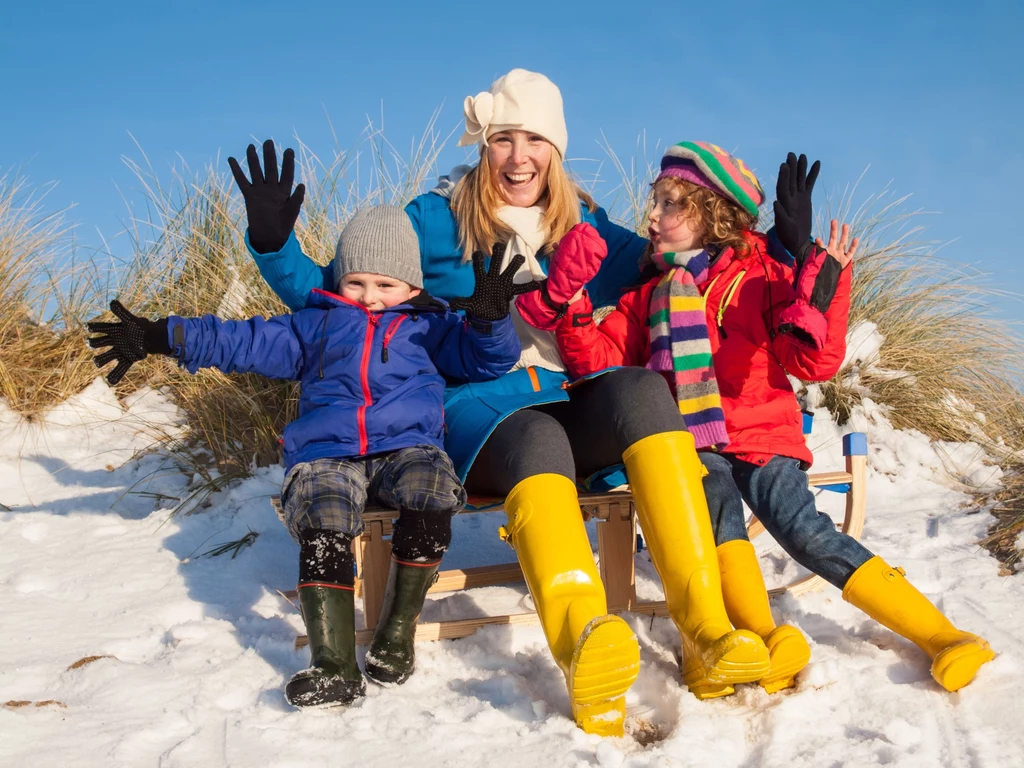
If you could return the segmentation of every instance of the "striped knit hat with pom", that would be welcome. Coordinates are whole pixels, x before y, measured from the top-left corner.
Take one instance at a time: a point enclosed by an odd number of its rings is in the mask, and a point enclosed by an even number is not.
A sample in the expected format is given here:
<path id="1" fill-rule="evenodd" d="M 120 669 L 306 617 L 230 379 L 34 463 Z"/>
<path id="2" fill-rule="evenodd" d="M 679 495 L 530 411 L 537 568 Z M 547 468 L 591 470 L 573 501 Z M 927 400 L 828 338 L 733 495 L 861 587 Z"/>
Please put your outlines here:
<path id="1" fill-rule="evenodd" d="M 711 190 L 731 200 L 756 217 L 758 207 L 765 201 L 765 195 L 756 177 L 740 159 L 733 157 L 716 145 L 705 142 L 681 142 L 668 148 L 661 161 L 661 172 L 655 183 L 666 177 L 673 177 L 688 181 Z"/>

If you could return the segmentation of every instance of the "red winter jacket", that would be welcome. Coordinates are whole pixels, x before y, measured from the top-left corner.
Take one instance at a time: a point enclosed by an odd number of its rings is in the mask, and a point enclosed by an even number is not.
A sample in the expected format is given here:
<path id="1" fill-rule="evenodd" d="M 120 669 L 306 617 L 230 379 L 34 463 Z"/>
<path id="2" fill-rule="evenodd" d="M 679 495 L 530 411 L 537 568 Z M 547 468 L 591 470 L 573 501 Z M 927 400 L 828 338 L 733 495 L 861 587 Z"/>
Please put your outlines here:
<path id="1" fill-rule="evenodd" d="M 844 359 L 850 297 L 851 269 L 842 270 L 835 296 L 826 315 L 829 330 L 822 350 L 812 351 L 787 334 L 775 332 L 779 316 L 794 300 L 794 269 L 768 256 L 766 236 L 751 232 L 746 235 L 752 250 L 743 258 L 736 258 L 731 251 L 723 252 L 710 268 L 707 282 L 699 286 L 704 298 L 714 367 L 731 444 L 723 451 L 753 463 L 764 464 L 775 454 L 799 459 L 809 467 L 813 459 L 803 436 L 801 411 L 786 372 L 806 381 L 826 381 L 837 372 Z M 574 304 L 555 330 L 561 356 L 572 376 L 581 376 L 612 366 L 645 366 L 650 356 L 648 306 L 660 273 L 624 294 L 616 308 L 599 326 L 592 322 L 590 300 L 585 296 Z"/>

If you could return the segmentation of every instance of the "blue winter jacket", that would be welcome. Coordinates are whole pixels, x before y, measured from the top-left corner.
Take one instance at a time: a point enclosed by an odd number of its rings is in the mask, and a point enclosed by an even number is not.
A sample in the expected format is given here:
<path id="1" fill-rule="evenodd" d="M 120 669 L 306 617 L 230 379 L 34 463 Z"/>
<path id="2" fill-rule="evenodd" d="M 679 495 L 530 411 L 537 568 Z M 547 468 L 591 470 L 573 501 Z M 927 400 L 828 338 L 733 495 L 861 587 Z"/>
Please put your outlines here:
<path id="1" fill-rule="evenodd" d="M 320 458 L 345 459 L 424 444 L 443 448 L 444 426 L 443 400 L 446 381 L 481 382 L 498 378 L 515 364 L 522 352 L 509 317 L 494 323 L 469 322 L 425 293 L 401 305 L 374 313 L 340 296 L 319 289 L 311 292 L 307 308 L 290 315 L 228 322 L 209 315 L 198 319 L 169 317 L 169 341 L 181 364 L 194 374 L 200 367 L 215 367 L 224 372 L 252 372 L 273 378 L 301 381 L 298 417 L 283 430 L 286 471 L 296 464 Z"/>
<path id="2" fill-rule="evenodd" d="M 524 408 L 568 399 L 569 380 L 566 374 L 538 368 L 511 372 L 494 381 L 451 387 L 445 393 L 446 429 L 445 448 L 463 481 L 475 457 L 494 428 L 511 413 Z M 447 300 L 472 294 L 474 286 L 473 266 L 464 259 L 458 240 L 457 225 L 447 197 L 431 192 L 415 197 L 405 208 L 418 235 L 426 290 Z M 581 205 L 582 219 L 596 228 L 608 246 L 608 253 L 597 276 L 586 287 L 595 307 L 617 304 L 622 290 L 639 280 L 639 262 L 648 241 L 609 220 L 606 212 L 599 208 L 593 212 Z M 293 233 L 279 252 L 262 254 L 249 250 L 266 282 L 292 310 L 302 310 L 312 289 L 331 287 L 334 281 L 332 266 L 320 267 L 306 257 Z M 547 271 L 547 258 L 541 257 L 540 264 Z"/>

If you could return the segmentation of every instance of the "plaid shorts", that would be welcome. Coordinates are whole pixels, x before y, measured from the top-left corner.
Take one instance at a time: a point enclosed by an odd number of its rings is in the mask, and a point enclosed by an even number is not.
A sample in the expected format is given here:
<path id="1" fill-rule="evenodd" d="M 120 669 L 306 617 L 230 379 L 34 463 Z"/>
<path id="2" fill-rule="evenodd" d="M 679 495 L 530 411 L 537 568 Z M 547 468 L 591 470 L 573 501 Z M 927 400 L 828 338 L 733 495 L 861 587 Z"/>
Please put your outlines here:
<path id="1" fill-rule="evenodd" d="M 362 514 L 369 500 L 392 509 L 453 514 L 465 507 L 466 495 L 447 454 L 434 446 L 421 445 L 351 460 L 320 459 L 295 465 L 285 478 L 282 490 L 282 504 L 285 523 L 291 535 L 298 541 L 300 531 L 307 529 L 331 530 L 356 538 L 364 529 Z"/>

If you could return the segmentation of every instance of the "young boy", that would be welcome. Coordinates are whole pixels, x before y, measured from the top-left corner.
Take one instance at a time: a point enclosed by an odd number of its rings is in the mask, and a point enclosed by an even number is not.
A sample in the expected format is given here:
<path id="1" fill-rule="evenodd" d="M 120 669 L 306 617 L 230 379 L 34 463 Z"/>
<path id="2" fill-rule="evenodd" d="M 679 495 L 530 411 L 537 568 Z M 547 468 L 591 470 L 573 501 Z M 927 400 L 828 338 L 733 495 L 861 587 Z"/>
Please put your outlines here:
<path id="1" fill-rule="evenodd" d="M 451 517 L 465 505 L 465 493 L 443 447 L 443 396 L 446 380 L 485 381 L 506 373 L 520 357 L 520 345 L 508 315 L 510 299 L 537 284 L 511 285 L 519 262 L 498 273 L 502 255 L 496 253 L 488 273 L 483 272 L 483 254 L 473 254 L 477 280 L 473 296 L 458 302 L 468 312 L 465 319 L 423 291 L 418 240 L 407 214 L 399 207 L 379 206 L 358 212 L 341 234 L 334 262 L 338 294 L 314 289 L 304 310 L 291 315 L 227 322 L 211 316 L 193 319 L 172 316 L 153 322 L 134 316 L 115 300 L 110 308 L 123 323 L 88 323 L 92 348 L 113 347 L 95 358 L 97 366 L 119 361 L 107 380 L 115 385 L 133 363 L 152 353 L 172 355 L 192 374 L 202 366 L 301 381 L 298 417 L 284 429 L 285 478 L 281 498 L 288 530 L 300 545 L 298 596 L 311 647 L 311 666 L 291 677 L 285 696 L 295 706 L 348 704 L 366 690 L 355 657 L 352 539 L 363 531 L 362 512 L 369 498 L 401 511 L 392 539 L 393 556 L 381 615 L 365 663 L 367 677 L 382 683 L 403 683 L 413 671 L 415 624 L 451 537 Z"/>

